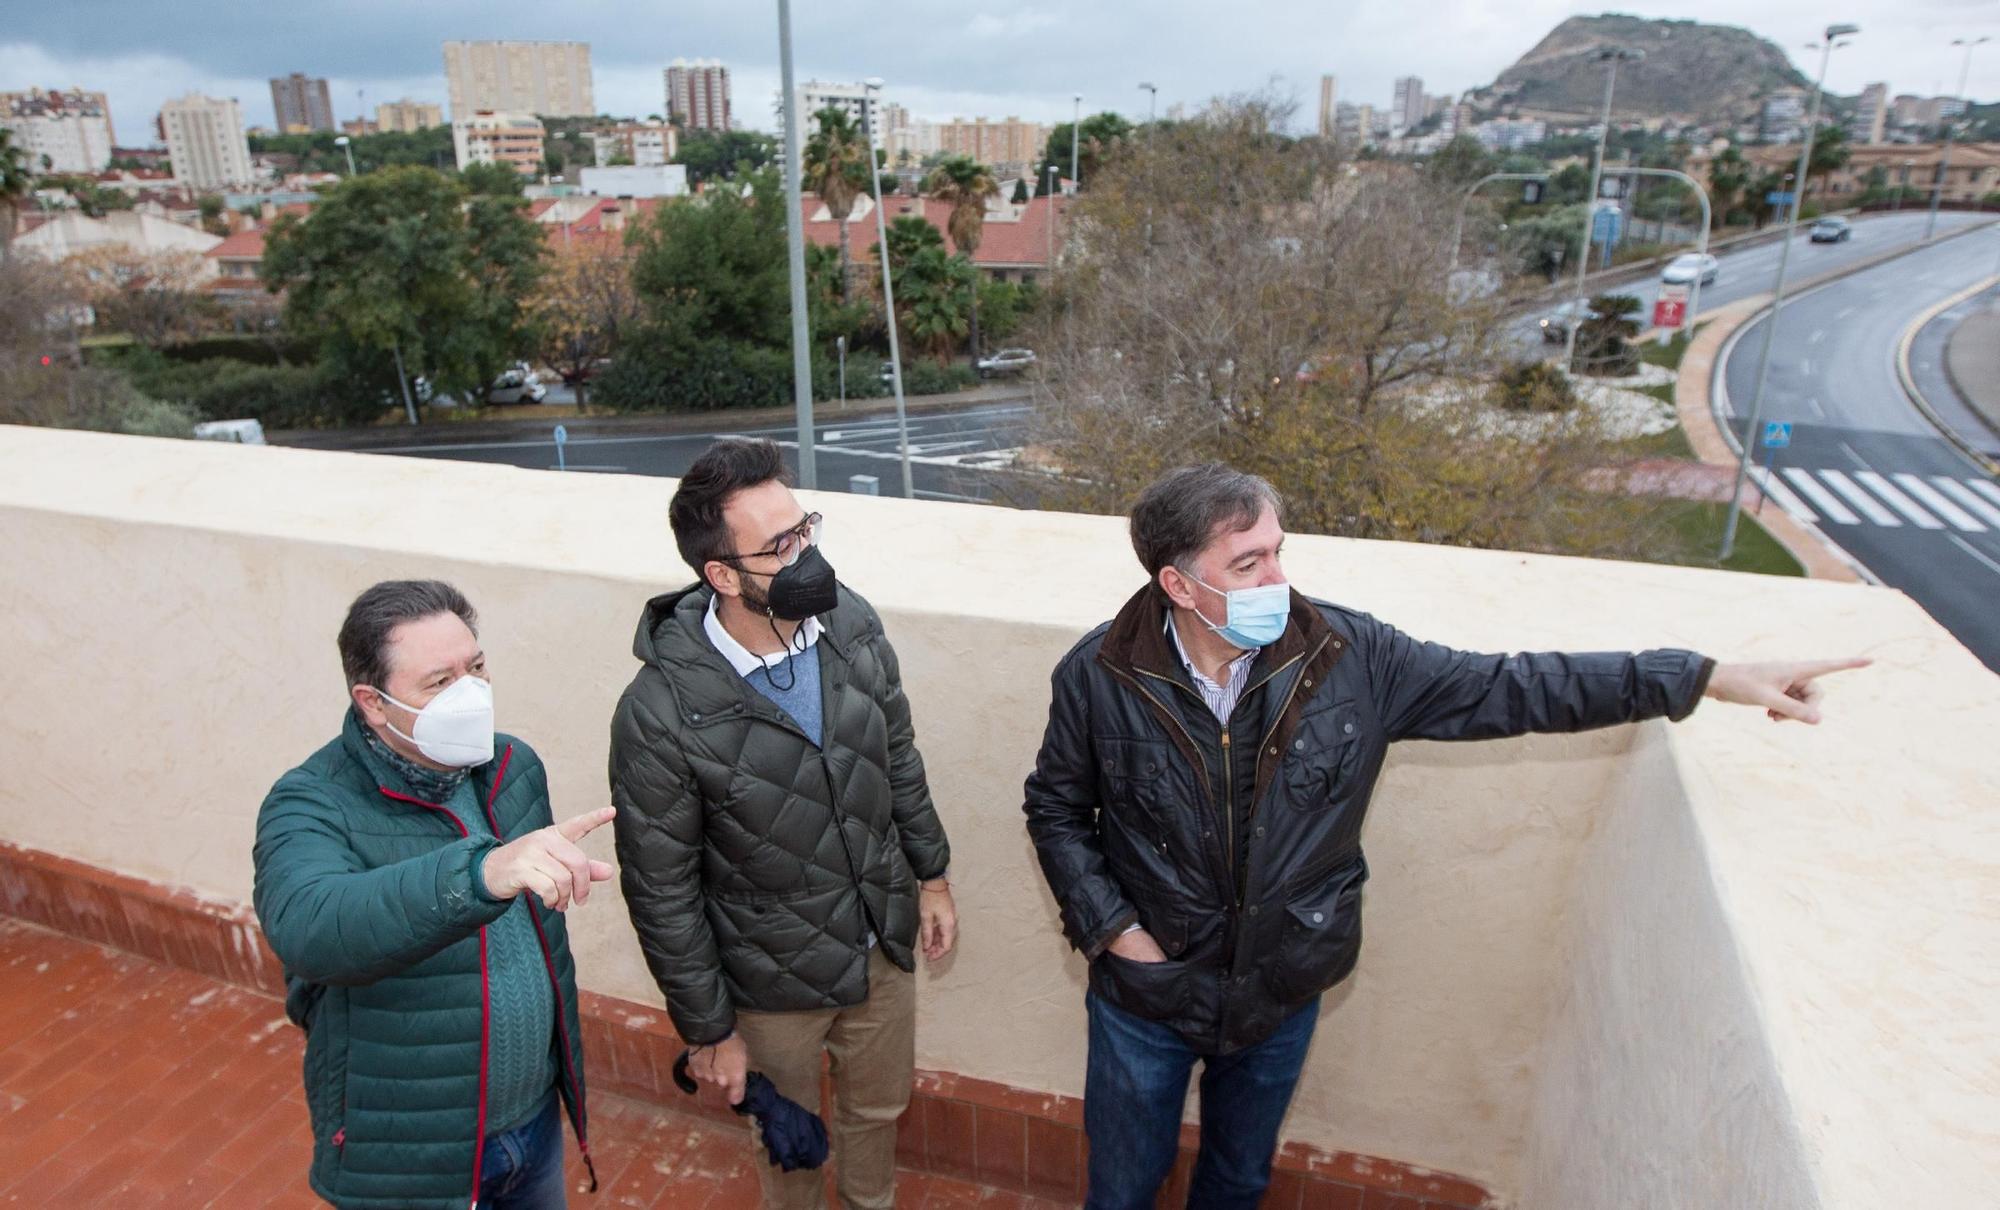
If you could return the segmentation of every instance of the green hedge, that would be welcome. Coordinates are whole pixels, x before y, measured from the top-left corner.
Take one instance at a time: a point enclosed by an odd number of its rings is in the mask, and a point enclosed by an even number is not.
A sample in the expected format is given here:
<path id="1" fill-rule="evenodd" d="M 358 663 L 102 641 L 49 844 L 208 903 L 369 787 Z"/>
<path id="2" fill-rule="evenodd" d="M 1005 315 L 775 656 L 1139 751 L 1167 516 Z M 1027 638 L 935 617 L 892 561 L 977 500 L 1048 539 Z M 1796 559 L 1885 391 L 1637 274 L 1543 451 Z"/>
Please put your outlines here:
<path id="1" fill-rule="evenodd" d="M 188 407 L 202 419 L 256 418 L 268 429 L 327 427 L 364 423 L 378 417 L 389 403 L 379 390 L 370 390 L 317 365 L 258 364 L 216 356 L 187 361 L 141 348 L 125 348 L 94 353 L 93 361 L 120 372 L 142 395 Z"/>

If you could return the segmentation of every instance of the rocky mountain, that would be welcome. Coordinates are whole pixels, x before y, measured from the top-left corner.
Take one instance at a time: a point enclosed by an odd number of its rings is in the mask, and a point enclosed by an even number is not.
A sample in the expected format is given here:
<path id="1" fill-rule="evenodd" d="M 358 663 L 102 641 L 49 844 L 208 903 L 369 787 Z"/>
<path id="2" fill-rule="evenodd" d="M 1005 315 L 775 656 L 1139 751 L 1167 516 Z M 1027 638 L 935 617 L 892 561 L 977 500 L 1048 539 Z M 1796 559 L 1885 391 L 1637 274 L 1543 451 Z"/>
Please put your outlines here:
<path id="1" fill-rule="evenodd" d="M 1473 105 L 1484 112 L 1561 121 L 1590 121 L 1600 112 L 1606 69 L 1594 54 L 1605 47 L 1635 48 L 1646 53 L 1643 62 L 1619 64 L 1614 119 L 1673 118 L 1718 127 L 1754 121 L 1764 98 L 1777 89 L 1811 86 L 1780 47 L 1744 28 L 1611 14 L 1566 19 L 1489 85 L 1471 95 Z"/>

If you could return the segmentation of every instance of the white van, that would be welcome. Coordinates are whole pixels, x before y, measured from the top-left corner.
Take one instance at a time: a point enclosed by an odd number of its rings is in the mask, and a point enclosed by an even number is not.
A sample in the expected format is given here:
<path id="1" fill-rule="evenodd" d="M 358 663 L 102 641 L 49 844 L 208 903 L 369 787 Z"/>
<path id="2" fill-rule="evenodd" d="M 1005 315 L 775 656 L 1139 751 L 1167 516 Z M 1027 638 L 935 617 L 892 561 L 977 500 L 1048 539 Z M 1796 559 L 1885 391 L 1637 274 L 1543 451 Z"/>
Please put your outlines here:
<path id="1" fill-rule="evenodd" d="M 256 445 L 267 444 L 260 421 L 255 418 L 201 422 L 194 426 L 193 435 L 196 439 Z"/>

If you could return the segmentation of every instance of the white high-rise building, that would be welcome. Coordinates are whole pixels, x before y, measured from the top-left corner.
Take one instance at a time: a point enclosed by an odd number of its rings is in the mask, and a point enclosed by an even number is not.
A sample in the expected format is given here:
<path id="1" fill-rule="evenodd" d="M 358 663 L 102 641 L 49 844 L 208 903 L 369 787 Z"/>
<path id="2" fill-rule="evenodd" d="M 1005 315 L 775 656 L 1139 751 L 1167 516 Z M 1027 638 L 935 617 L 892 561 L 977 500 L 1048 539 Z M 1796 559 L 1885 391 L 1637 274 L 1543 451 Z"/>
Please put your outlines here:
<path id="1" fill-rule="evenodd" d="M 690 60 L 676 58 L 664 71 L 667 117 L 685 130 L 728 131 L 732 126 L 730 72 L 718 59 Z"/>
<path id="2" fill-rule="evenodd" d="M 106 94 L 78 89 L 46 91 L 32 88 L 21 92 L 0 92 L 0 127 L 12 131 L 14 144 L 22 149 L 28 172 L 97 173 L 107 169 L 115 142 Z"/>
<path id="3" fill-rule="evenodd" d="M 196 190 L 219 191 L 252 185 L 255 181 L 239 104 L 234 98 L 213 98 L 195 93 L 163 103 L 159 116 L 176 180 Z"/>
<path id="4" fill-rule="evenodd" d="M 846 84 L 806 81 L 799 89 L 802 130 L 809 133 L 813 128 L 813 116 L 828 107 L 845 111 L 859 128 L 863 120 L 868 95 L 865 86 L 858 83 Z M 777 103 L 777 112 L 782 123 L 782 97 Z"/>
<path id="5" fill-rule="evenodd" d="M 1423 90 L 1423 82 L 1419 76 L 1400 77 L 1395 83 L 1390 117 L 1393 134 L 1399 134 L 1423 121 L 1427 110 L 1427 103 Z"/>
<path id="6" fill-rule="evenodd" d="M 1318 133 L 1321 138 L 1333 138 L 1337 132 L 1338 94 L 1337 76 L 1331 74 L 1323 74 L 1320 79 L 1320 88 L 1318 114 Z"/>
<path id="7" fill-rule="evenodd" d="M 1855 114 L 1848 129 L 1848 139 L 1850 143 L 1861 145 L 1881 144 L 1885 139 L 1889 102 L 1886 82 L 1870 83 L 1861 93 Z"/>
<path id="8" fill-rule="evenodd" d="M 456 121 L 484 110 L 548 116 L 588 116 L 596 114 L 589 44 L 580 42 L 526 41 L 450 41 L 442 45 L 451 116 Z"/>

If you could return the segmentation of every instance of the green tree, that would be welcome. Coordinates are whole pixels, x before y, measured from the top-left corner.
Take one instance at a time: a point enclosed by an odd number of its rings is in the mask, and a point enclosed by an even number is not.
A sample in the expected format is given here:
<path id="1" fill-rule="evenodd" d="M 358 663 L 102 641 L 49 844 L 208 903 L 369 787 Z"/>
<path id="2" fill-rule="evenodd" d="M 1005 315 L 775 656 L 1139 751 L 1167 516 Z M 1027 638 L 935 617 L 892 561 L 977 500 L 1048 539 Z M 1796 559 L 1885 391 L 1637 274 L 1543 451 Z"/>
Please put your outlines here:
<path id="1" fill-rule="evenodd" d="M 24 149 L 14 142 L 14 130 L 0 126 L 0 264 L 8 259 L 21 211 L 25 208 L 34 191 L 33 178 L 29 172 Z"/>
<path id="2" fill-rule="evenodd" d="M 1465 186 L 1496 170 L 1494 157 L 1474 138 L 1461 133 L 1432 155 L 1429 161 L 1429 169 L 1434 179 L 1450 184 Z"/>
<path id="3" fill-rule="evenodd" d="M 408 397 L 410 376 L 425 373 L 441 391 L 481 393 L 494 370 L 528 345 L 521 308 L 540 273 L 544 247 L 539 228 L 522 212 L 520 198 L 469 194 L 464 178 L 407 165 L 357 176 L 326 192 L 308 216 L 283 216 L 269 235 L 261 272 L 270 289 L 287 291 L 286 319 L 293 331 L 317 339 L 323 359 L 343 368 L 352 381 Z"/>
<path id="4" fill-rule="evenodd" d="M 892 269 L 899 273 L 912 257 L 926 248 L 943 249 L 943 236 L 934 225 L 918 215 L 904 214 L 891 221 L 886 228 L 889 262 Z"/>
<path id="5" fill-rule="evenodd" d="M 929 246 L 918 251 L 897 271 L 896 286 L 900 329 L 909 339 L 913 347 L 943 362 L 949 360 L 954 346 L 969 330 L 968 316 L 972 312 L 978 273 L 964 255 L 947 255 L 941 246 Z"/>
<path id="6" fill-rule="evenodd" d="M 1642 308 L 1641 300 L 1625 294 L 1601 294 L 1588 299 L 1589 315 L 1577 327 L 1574 368 L 1580 372 L 1601 376 L 1624 376 L 1636 371 L 1638 356 L 1629 344 L 1641 329 L 1636 317 Z"/>
<path id="7" fill-rule="evenodd" d="M 1506 233 L 1507 245 L 1518 259 L 1524 272 L 1541 274 L 1554 281 L 1565 265 L 1573 266 L 1582 246 L 1585 227 L 1585 208 L 1579 204 L 1556 208 L 1512 221 Z"/>
<path id="8" fill-rule="evenodd" d="M 1117 113 L 1103 112 L 1082 119 L 1080 144 L 1077 148 L 1078 173 L 1083 180 L 1094 180 L 1108 151 L 1131 136 L 1133 126 Z M 1064 123 L 1053 128 L 1047 142 L 1037 183 L 1038 196 L 1047 189 L 1047 166 L 1054 165 L 1060 174 L 1067 176 L 1070 172 L 1077 127 L 1071 123 Z"/>
<path id="9" fill-rule="evenodd" d="M 1836 125 L 1821 128 L 1814 137 L 1808 160 L 1807 172 L 1808 190 L 1815 179 L 1823 184 L 1827 175 L 1842 167 L 1850 160 L 1852 152 L 1847 140 L 1845 128 Z"/>
<path id="10" fill-rule="evenodd" d="M 972 264 L 982 238 L 986 207 L 1000 192 L 998 183 L 988 168 L 967 156 L 957 155 L 946 159 L 933 170 L 925 182 L 925 192 L 950 206 L 947 229 L 958 251 Z M 971 293 L 970 318 L 970 339 L 972 356 L 976 360 L 980 354 L 977 290 Z"/>
<path id="11" fill-rule="evenodd" d="M 777 155 L 776 141 L 770 136 L 754 131 L 688 131 L 681 136 L 675 161 L 686 166 L 691 186 L 733 177 L 745 172 L 754 172 L 772 163 Z"/>
<path id="12" fill-rule="evenodd" d="M 1023 205 L 1030 201 L 1030 196 L 1025 178 L 1017 178 L 1010 199 L 1011 205 Z"/>
<path id="13" fill-rule="evenodd" d="M 525 183 L 519 172 L 508 164 L 475 162 L 467 165 L 459 173 L 460 180 L 469 194 L 476 197 L 483 196 L 521 198 L 525 196 Z"/>
<path id="14" fill-rule="evenodd" d="M 868 165 L 870 154 L 853 119 L 843 110 L 830 106 L 814 115 L 817 128 L 805 144 L 801 160 L 801 184 L 807 191 L 817 194 L 837 226 L 841 300 L 846 302 L 851 295 L 852 265 L 848 219 L 860 195 L 868 189 Z"/>
<path id="15" fill-rule="evenodd" d="M 784 194 L 774 171 L 764 170 L 752 177 L 745 194 L 732 189 L 660 206 L 652 221 L 633 230 L 634 284 L 655 334 L 678 339 L 715 338 L 788 349 L 790 336 L 789 297 Z"/>
<path id="16" fill-rule="evenodd" d="M 1739 150 L 1732 144 L 1715 155 L 1710 162 L 1708 187 L 1711 196 L 1712 222 L 1715 227 L 1722 227 L 1730 213 L 1734 210 L 1743 191 L 1750 182 L 1751 168 Z"/>

